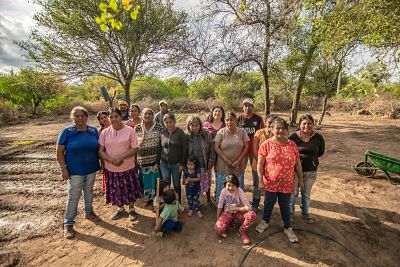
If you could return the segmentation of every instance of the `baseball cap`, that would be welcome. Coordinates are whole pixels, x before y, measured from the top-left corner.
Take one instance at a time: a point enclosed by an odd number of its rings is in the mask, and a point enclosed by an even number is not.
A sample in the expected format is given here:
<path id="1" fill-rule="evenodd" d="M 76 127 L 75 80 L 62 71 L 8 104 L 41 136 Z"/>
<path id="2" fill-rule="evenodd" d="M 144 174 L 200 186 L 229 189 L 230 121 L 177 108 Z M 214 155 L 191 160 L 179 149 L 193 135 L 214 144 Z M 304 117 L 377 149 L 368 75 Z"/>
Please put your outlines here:
<path id="1" fill-rule="evenodd" d="M 118 107 L 120 105 L 122 105 L 124 104 L 128 106 L 128 101 L 127 103 L 126 99 L 122 98 L 118 100 L 117 103 Z"/>
<path id="2" fill-rule="evenodd" d="M 241 103 L 244 105 L 246 103 L 253 105 L 254 105 L 253 100 L 249 98 L 247 99 L 246 99 Z"/>
<path id="3" fill-rule="evenodd" d="M 160 102 L 159 100 L 159 105 L 163 104 L 168 105 L 167 101 L 165 100 L 161 100 Z"/>

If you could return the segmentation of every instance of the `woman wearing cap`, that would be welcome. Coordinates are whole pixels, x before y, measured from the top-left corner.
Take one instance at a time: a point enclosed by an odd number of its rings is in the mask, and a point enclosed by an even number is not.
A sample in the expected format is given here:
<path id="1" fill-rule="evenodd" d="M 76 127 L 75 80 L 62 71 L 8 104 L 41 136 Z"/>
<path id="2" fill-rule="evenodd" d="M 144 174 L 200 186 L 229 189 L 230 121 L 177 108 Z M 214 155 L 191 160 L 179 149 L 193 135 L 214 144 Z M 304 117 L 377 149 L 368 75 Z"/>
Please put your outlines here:
<path id="1" fill-rule="evenodd" d="M 95 181 L 96 173 L 100 168 L 99 162 L 98 151 L 99 146 L 98 141 L 99 134 L 96 128 L 87 124 L 89 114 L 85 108 L 78 106 L 72 109 L 71 114 L 73 125 L 63 129 L 58 137 L 56 149 L 57 160 L 60 165 L 63 179 L 67 180 L 68 196 L 64 219 L 64 237 L 68 239 L 72 238 L 76 235 L 73 227 L 75 220 L 78 205 L 80 197 L 83 191 L 84 199 L 84 204 L 85 218 L 95 222 L 101 220 L 93 211 L 92 203 L 93 201 L 93 186 Z"/>
<path id="2" fill-rule="evenodd" d="M 247 152 L 249 144 L 249 138 L 244 129 L 237 127 L 237 118 L 235 112 L 227 112 L 225 118 L 226 127 L 219 130 L 214 140 L 215 144 L 215 150 L 218 156 L 217 162 L 215 167 L 216 175 L 216 187 L 215 192 L 216 200 L 218 203 L 221 191 L 224 187 L 225 178 L 230 174 L 234 174 L 239 178 L 240 186 L 243 190 L 244 186 L 244 164 L 243 159 Z"/>
<path id="3" fill-rule="evenodd" d="M 146 202 L 146 206 L 150 204 L 155 195 L 156 178 L 159 177 L 159 165 L 161 149 L 160 142 L 160 133 L 163 129 L 162 126 L 154 121 L 154 114 L 153 110 L 149 108 L 145 108 L 142 112 L 142 122 L 135 127 L 135 130 L 138 141 L 139 149 L 136 157 L 139 167 L 139 177 L 144 193 L 144 197 Z"/>

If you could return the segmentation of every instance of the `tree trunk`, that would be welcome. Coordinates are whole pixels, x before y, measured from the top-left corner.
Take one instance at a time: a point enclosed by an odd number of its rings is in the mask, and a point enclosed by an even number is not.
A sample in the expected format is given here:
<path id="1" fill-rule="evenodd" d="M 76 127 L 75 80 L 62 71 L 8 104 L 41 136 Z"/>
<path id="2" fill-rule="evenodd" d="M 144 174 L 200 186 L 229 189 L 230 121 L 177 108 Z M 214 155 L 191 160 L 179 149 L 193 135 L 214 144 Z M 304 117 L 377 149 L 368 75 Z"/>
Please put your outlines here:
<path id="1" fill-rule="evenodd" d="M 266 116 L 270 114 L 271 109 L 270 104 L 271 104 L 270 99 L 269 77 L 269 72 L 268 68 L 271 37 L 271 31 L 270 27 L 271 23 L 271 16 L 272 18 L 271 11 L 270 3 L 271 2 L 267 1 L 267 16 L 265 24 L 265 43 L 264 56 L 262 64 L 262 71 L 264 83 L 264 95 L 265 107 L 264 112 Z"/>
<path id="2" fill-rule="evenodd" d="M 271 108 L 270 96 L 269 81 L 269 76 L 267 68 L 265 71 L 265 74 L 263 70 L 264 88 L 264 93 L 265 107 L 264 112 L 266 116 L 270 114 Z"/>
<path id="3" fill-rule="evenodd" d="M 322 113 L 320 118 L 318 122 L 318 125 L 321 125 L 324 117 L 326 113 L 327 105 L 328 95 L 326 92 L 323 100 Z"/>
<path id="4" fill-rule="evenodd" d="M 316 45 L 311 45 L 309 49 L 305 58 L 304 63 L 301 69 L 298 85 L 295 92 L 292 106 L 291 111 L 290 119 L 290 123 L 292 126 L 296 125 L 298 110 L 299 112 L 300 100 L 301 92 L 304 85 L 306 76 L 310 67 L 313 56 L 314 53 L 317 47 Z"/>
<path id="5" fill-rule="evenodd" d="M 339 72 L 337 82 L 336 94 L 339 95 L 340 88 L 341 82 L 341 63 L 339 67 Z"/>
<path id="6" fill-rule="evenodd" d="M 124 86 L 123 84 L 125 94 L 125 98 L 128 103 L 128 107 L 130 107 L 131 100 L 130 97 L 130 87 L 132 79 L 131 78 L 129 79 L 130 78 L 126 79 Z"/>

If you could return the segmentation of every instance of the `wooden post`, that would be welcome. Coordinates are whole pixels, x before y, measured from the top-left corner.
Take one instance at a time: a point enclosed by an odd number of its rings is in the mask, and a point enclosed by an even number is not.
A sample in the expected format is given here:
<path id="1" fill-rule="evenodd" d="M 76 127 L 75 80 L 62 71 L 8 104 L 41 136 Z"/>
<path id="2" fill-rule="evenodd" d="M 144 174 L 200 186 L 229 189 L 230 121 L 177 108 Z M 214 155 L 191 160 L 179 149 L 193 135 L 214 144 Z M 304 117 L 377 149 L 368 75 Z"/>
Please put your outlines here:
<path id="1" fill-rule="evenodd" d="M 160 186 L 160 178 L 157 178 L 156 189 L 156 217 L 155 219 L 157 224 L 157 220 L 159 216 L 160 212 L 160 198 L 159 194 Z"/>

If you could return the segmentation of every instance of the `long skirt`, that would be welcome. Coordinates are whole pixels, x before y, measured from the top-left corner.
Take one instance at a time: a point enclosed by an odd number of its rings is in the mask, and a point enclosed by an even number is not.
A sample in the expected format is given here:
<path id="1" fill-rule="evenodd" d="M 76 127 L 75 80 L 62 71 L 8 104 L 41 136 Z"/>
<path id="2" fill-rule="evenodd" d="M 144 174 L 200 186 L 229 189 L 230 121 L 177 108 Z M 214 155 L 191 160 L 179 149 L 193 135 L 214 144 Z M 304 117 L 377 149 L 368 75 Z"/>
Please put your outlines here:
<path id="1" fill-rule="evenodd" d="M 137 174 L 136 168 L 135 168 L 122 172 L 112 172 L 105 169 L 106 187 L 106 204 L 111 203 L 112 205 L 116 205 L 120 206 L 127 205 L 134 202 L 141 197 L 141 191 Z"/>
<path id="2" fill-rule="evenodd" d="M 203 168 L 201 168 L 201 179 L 200 183 L 201 193 L 208 192 L 211 186 L 211 171 L 207 169 Z"/>
<path id="3" fill-rule="evenodd" d="M 220 195 L 222 189 L 226 186 L 224 185 L 227 175 L 222 174 L 222 173 L 217 171 L 215 174 L 215 180 L 216 184 L 215 189 L 215 194 L 216 200 L 218 203 Z M 242 189 L 244 190 L 244 172 L 240 172 L 238 176 L 239 180 L 239 184 Z"/>
<path id="4" fill-rule="evenodd" d="M 149 167 L 143 167 L 139 168 L 139 178 L 141 182 L 142 180 L 142 184 L 144 195 L 145 202 L 146 201 L 153 200 L 155 196 L 156 190 L 156 182 L 157 178 L 160 178 L 160 172 L 153 172 L 151 166 L 147 166 Z"/>

